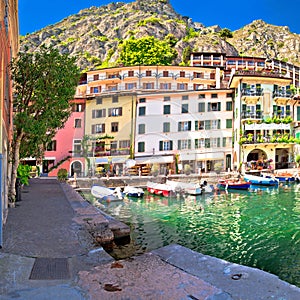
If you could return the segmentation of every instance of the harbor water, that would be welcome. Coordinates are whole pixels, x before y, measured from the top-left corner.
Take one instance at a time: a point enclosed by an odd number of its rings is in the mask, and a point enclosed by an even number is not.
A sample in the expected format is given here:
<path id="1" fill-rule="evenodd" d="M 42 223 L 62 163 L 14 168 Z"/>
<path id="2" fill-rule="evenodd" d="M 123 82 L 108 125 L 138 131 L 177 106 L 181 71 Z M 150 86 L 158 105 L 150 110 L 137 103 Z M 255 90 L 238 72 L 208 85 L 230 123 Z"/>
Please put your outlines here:
<path id="1" fill-rule="evenodd" d="M 106 213 L 127 224 L 131 227 L 131 240 L 129 244 L 115 246 L 113 255 L 119 257 L 142 253 L 174 243 L 182 245 L 196 251 L 232 262 L 257 268 L 275 274 L 281 279 L 300 287 L 300 183 L 275 187 L 253 187 L 248 191 L 222 191 L 209 195 L 166 198 L 147 194 L 142 198 L 128 198 L 123 201 L 111 202 L 101 202 L 101 209 Z"/>

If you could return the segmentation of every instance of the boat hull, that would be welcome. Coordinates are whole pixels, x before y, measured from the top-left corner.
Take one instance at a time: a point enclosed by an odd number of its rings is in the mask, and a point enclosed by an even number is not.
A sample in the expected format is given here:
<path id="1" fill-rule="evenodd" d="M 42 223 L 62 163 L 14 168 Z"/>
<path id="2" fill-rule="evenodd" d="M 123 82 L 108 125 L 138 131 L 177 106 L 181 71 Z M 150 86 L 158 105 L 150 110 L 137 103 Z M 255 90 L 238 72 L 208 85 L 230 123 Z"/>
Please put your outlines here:
<path id="1" fill-rule="evenodd" d="M 243 190 L 248 190 L 250 188 L 251 184 L 250 182 L 235 182 L 223 181 L 219 181 L 218 186 L 219 188 L 226 189 Z"/>
<path id="2" fill-rule="evenodd" d="M 261 176 L 251 175 L 245 174 L 244 177 L 244 181 L 249 182 L 253 185 L 262 185 L 269 186 L 278 185 L 278 180 L 274 178 Z"/>
<path id="3" fill-rule="evenodd" d="M 149 193 L 161 196 L 167 197 L 171 196 L 175 194 L 174 190 L 169 185 L 165 184 L 155 183 L 151 182 L 147 182 L 147 190 Z"/>

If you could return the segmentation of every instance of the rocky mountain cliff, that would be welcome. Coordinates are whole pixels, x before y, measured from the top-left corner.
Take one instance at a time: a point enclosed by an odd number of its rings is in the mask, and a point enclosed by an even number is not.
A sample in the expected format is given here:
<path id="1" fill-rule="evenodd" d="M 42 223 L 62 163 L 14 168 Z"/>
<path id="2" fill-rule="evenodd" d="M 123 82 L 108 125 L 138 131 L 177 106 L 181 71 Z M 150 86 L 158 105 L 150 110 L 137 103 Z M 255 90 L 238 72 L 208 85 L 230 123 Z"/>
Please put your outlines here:
<path id="1" fill-rule="evenodd" d="M 114 66 L 119 54 L 119 46 L 122 41 L 131 37 L 138 38 L 149 36 L 153 36 L 159 39 L 163 39 L 170 34 L 174 36 L 176 41 L 175 48 L 179 54 L 173 64 L 187 64 L 186 57 L 190 51 L 209 52 L 224 52 L 228 55 L 235 55 L 256 56 L 274 58 L 300 65 L 300 35 L 291 33 L 287 26 L 274 26 L 266 23 L 261 20 L 257 20 L 246 26 L 232 33 L 232 37 L 222 35 L 222 29 L 218 26 L 207 27 L 175 12 L 168 0 L 137 0 L 127 4 L 119 2 L 99 7 L 93 7 L 82 10 L 78 13 L 70 16 L 55 24 L 46 27 L 38 31 L 21 38 L 21 51 L 26 45 L 30 51 L 34 51 L 43 44 L 55 46 L 61 52 L 77 56 L 80 68 L 85 71 L 97 68 Z M 198 18 L 201 19 L 201 11 Z"/>

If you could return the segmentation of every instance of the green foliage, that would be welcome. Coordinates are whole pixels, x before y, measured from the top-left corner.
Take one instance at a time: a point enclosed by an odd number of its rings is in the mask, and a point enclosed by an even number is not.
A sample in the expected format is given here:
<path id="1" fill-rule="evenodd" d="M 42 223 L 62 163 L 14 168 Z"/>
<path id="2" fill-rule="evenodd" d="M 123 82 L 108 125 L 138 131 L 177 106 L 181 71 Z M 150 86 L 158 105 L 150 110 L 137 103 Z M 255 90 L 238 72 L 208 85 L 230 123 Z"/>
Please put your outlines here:
<path id="1" fill-rule="evenodd" d="M 118 62 L 123 64 L 124 66 L 143 65 L 171 65 L 172 61 L 177 57 L 177 53 L 175 49 L 171 47 L 169 43 L 165 41 L 161 41 L 157 39 L 152 36 L 148 36 L 137 39 L 132 38 L 125 41 L 120 45 L 120 56 Z"/>
<path id="2" fill-rule="evenodd" d="M 187 27 L 186 30 L 186 35 L 183 40 L 183 41 L 187 42 L 191 39 L 199 36 L 199 33 L 195 31 L 192 27 Z"/>
<path id="3" fill-rule="evenodd" d="M 28 185 L 29 183 L 30 174 L 31 170 L 31 166 L 27 165 L 24 165 L 20 164 L 17 169 L 17 178 L 19 178 L 22 185 Z"/>
<path id="4" fill-rule="evenodd" d="M 190 54 L 191 56 L 192 51 L 191 47 L 189 45 L 183 49 L 182 56 L 182 61 L 183 65 L 188 65 L 189 60 L 190 58 Z"/>
<path id="5" fill-rule="evenodd" d="M 14 86 L 15 96 L 13 104 L 14 106 L 14 134 L 13 149 L 14 153 L 20 154 L 20 158 L 31 157 L 42 157 L 44 145 L 51 141 L 58 128 L 61 128 L 69 117 L 71 110 L 71 106 L 69 102 L 74 96 L 80 75 L 80 70 L 75 64 L 76 57 L 72 58 L 67 54 L 62 55 L 55 49 L 41 46 L 40 50 L 33 53 L 27 52 L 20 52 L 17 58 L 12 61 L 11 66 L 12 78 Z"/>
<path id="6" fill-rule="evenodd" d="M 66 169 L 62 168 L 58 170 L 57 177 L 59 180 L 60 181 L 66 181 L 68 177 L 68 173 Z"/>
<path id="7" fill-rule="evenodd" d="M 228 29 L 226 28 L 223 29 L 218 32 L 218 33 L 220 37 L 220 38 L 224 39 L 228 38 L 232 38 L 233 36 L 232 32 Z"/>
<path id="8" fill-rule="evenodd" d="M 151 17 L 150 18 L 144 19 L 139 21 L 137 25 L 137 26 L 141 27 L 139 26 L 147 26 L 148 24 L 153 25 L 159 24 L 160 23 L 160 19 L 159 18 Z"/>

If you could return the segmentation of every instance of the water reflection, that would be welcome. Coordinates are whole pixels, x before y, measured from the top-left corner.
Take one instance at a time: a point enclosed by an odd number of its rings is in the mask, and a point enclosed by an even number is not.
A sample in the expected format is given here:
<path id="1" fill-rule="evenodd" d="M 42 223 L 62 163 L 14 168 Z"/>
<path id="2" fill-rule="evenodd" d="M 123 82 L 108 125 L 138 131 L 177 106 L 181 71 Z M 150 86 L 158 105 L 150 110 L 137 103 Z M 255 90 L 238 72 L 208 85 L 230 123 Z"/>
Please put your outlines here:
<path id="1" fill-rule="evenodd" d="M 164 198 L 147 194 L 143 199 L 128 198 L 122 202 L 103 203 L 103 210 L 113 216 L 130 225 L 132 229 L 131 243 L 128 247 L 133 247 L 139 253 L 152 250 L 173 243 L 177 243 L 199 252 L 242 264 L 260 268 L 275 274 L 284 280 L 300 286 L 300 211 L 299 184 L 274 187 L 262 187 L 252 186 L 250 191 L 229 192 L 221 191 L 211 195 L 191 196 L 180 198 Z M 122 246 L 125 250 L 128 246 Z"/>

